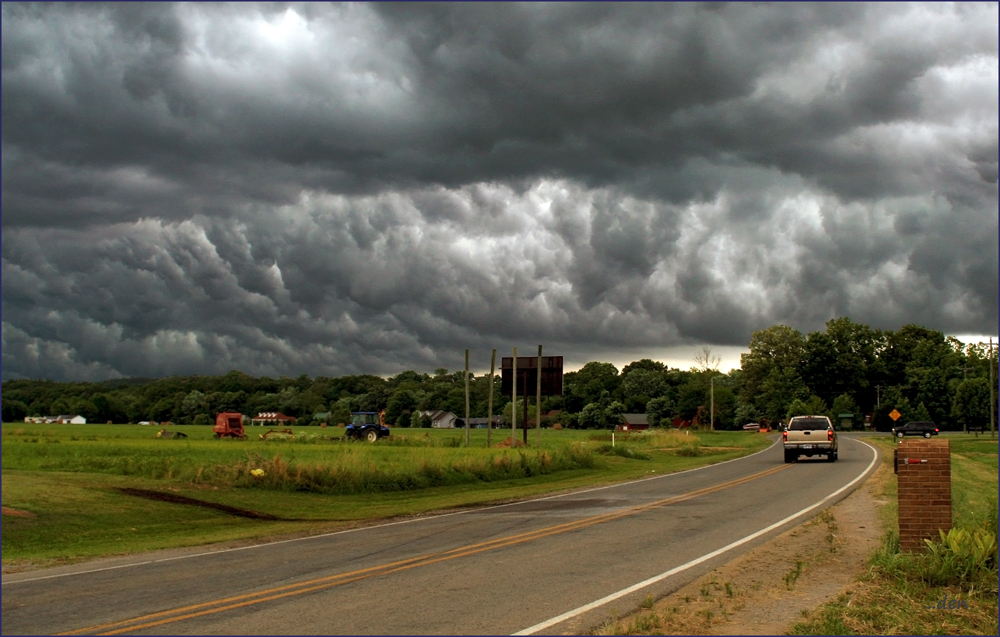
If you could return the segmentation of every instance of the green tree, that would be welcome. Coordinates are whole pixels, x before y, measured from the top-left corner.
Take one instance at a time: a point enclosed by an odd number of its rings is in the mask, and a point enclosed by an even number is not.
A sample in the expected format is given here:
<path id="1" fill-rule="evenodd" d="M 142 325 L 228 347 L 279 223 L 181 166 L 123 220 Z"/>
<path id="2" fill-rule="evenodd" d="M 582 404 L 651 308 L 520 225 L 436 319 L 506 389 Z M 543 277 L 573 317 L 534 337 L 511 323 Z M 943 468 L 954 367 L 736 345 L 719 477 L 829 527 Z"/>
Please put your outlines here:
<path id="1" fill-rule="evenodd" d="M 658 427 L 667 426 L 671 424 L 672 418 L 675 413 L 675 403 L 669 396 L 660 396 L 649 401 L 646 406 L 646 412 L 647 420 L 651 426 Z"/>
<path id="2" fill-rule="evenodd" d="M 912 366 L 907 369 L 907 374 L 909 382 L 907 394 L 912 403 L 925 405 L 928 415 L 927 419 L 943 425 L 949 425 L 951 418 L 951 397 L 946 369 L 939 367 L 918 367 Z"/>
<path id="3" fill-rule="evenodd" d="M 736 419 L 736 410 L 738 406 L 738 400 L 734 391 L 723 383 L 726 377 L 717 377 L 715 389 L 714 403 L 715 415 L 715 428 L 718 430 L 728 430 L 737 429 L 744 424 Z"/>
<path id="4" fill-rule="evenodd" d="M 412 392 L 407 390 L 396 390 L 389 399 L 385 411 L 385 418 L 387 422 L 397 423 L 397 421 L 404 412 L 408 412 L 415 408 L 417 402 Z"/>
<path id="5" fill-rule="evenodd" d="M 622 375 L 621 384 L 620 383 L 622 393 L 625 398 L 636 396 L 644 396 L 648 399 L 660 397 L 666 393 L 668 386 L 663 372 L 645 369 L 634 369 Z"/>
<path id="6" fill-rule="evenodd" d="M 612 363 L 589 362 L 576 372 L 571 372 L 564 375 L 564 383 L 566 391 L 566 406 L 572 412 L 579 411 L 587 404 L 601 400 L 602 393 L 606 392 L 610 395 L 614 395 L 618 390 L 620 382 L 617 368 Z"/>
<path id="7" fill-rule="evenodd" d="M 877 431 L 889 431 L 896 423 L 889 415 L 894 409 L 902 415 L 897 422 L 904 423 L 913 419 L 914 411 L 908 398 L 904 396 L 900 386 L 890 386 L 882 392 L 881 404 L 874 410 L 873 425 Z"/>
<path id="8" fill-rule="evenodd" d="M 750 404 L 739 402 L 734 412 L 734 420 L 738 429 L 746 424 L 755 423 L 759 423 L 762 417 L 756 407 Z"/>
<path id="9" fill-rule="evenodd" d="M 827 415 L 827 405 L 821 398 L 815 395 L 810 395 L 807 399 L 798 398 L 794 399 L 789 406 L 787 411 L 785 420 L 795 416 Z"/>
<path id="10" fill-rule="evenodd" d="M 835 398 L 831 410 L 832 415 L 835 419 L 835 423 L 839 425 L 840 421 L 839 415 L 843 413 L 851 413 L 852 428 L 856 423 L 860 415 L 858 405 L 850 394 L 845 393 Z"/>
<path id="11" fill-rule="evenodd" d="M 346 425 L 350 422 L 351 416 L 350 398 L 342 399 L 330 405 L 329 412 L 329 421 L 331 424 L 338 425 L 342 423 Z"/>
<path id="12" fill-rule="evenodd" d="M 28 414 L 28 407 L 23 401 L 17 400 L 8 400 L 5 396 L 2 400 L 2 422 L 14 422 L 23 421 Z"/>
<path id="13" fill-rule="evenodd" d="M 984 426 L 988 424 L 989 418 L 990 392 L 989 383 L 986 378 L 971 378 L 964 381 L 958 386 L 952 408 L 952 414 L 955 419 L 967 431 L 970 426 Z"/>
<path id="14" fill-rule="evenodd" d="M 587 404 L 579 414 L 578 419 L 578 424 L 580 428 L 587 429 L 599 429 L 604 428 L 606 416 L 605 409 L 597 402 Z"/>
<path id="15" fill-rule="evenodd" d="M 646 358 L 627 364 L 621 371 L 621 376 L 623 377 L 633 370 L 644 370 L 664 373 L 667 369 L 666 364 Z"/>
<path id="16" fill-rule="evenodd" d="M 847 316 L 827 321 L 825 332 L 813 332 L 808 336 L 799 369 L 801 377 L 812 393 L 831 400 L 835 396 L 846 393 L 874 402 L 874 396 L 869 397 L 871 379 L 880 376 L 881 363 L 877 357 L 882 337 L 881 333 L 873 330 L 866 325 L 853 322 Z"/>
<path id="17" fill-rule="evenodd" d="M 622 421 L 621 415 L 626 412 L 626 407 L 621 401 L 613 401 L 605 408 L 605 427 L 614 427 Z"/>
<path id="18" fill-rule="evenodd" d="M 797 371 L 805 349 L 805 341 L 800 331 L 784 325 L 777 325 L 753 333 L 749 346 L 749 352 L 741 355 L 741 367 L 743 379 L 741 398 L 744 403 L 754 405 L 766 412 L 772 409 L 773 405 L 764 406 L 760 401 L 764 391 L 764 386 L 769 378 L 774 379 L 774 370 L 778 370 L 781 378 L 790 371 L 798 375 Z M 774 402 L 774 397 L 769 396 L 764 398 L 765 402 Z M 784 413 L 785 402 L 778 411 L 779 416 Z"/>
<path id="19" fill-rule="evenodd" d="M 115 413 L 111 402 L 106 394 L 95 394 L 90 401 L 94 407 L 96 412 L 94 418 L 94 422 L 101 422 L 114 421 Z"/>
<path id="20" fill-rule="evenodd" d="M 517 425 L 519 429 L 523 427 L 524 409 L 524 399 L 520 397 L 517 400 Z M 529 399 L 528 408 L 528 420 L 529 428 L 534 427 L 535 419 L 537 412 L 532 399 Z M 508 402 L 503 409 L 503 414 L 504 420 L 509 426 L 512 421 L 513 402 Z"/>
<path id="21" fill-rule="evenodd" d="M 924 402 L 920 402 L 913 412 L 910 418 L 911 420 L 920 421 L 933 421 L 931 414 Z"/>
<path id="22" fill-rule="evenodd" d="M 810 392 L 796 370 L 792 368 L 784 368 L 775 366 L 760 385 L 759 390 L 755 404 L 764 416 L 772 422 L 778 422 L 783 420 L 787 413 L 789 405 L 796 399 L 808 400 Z"/>

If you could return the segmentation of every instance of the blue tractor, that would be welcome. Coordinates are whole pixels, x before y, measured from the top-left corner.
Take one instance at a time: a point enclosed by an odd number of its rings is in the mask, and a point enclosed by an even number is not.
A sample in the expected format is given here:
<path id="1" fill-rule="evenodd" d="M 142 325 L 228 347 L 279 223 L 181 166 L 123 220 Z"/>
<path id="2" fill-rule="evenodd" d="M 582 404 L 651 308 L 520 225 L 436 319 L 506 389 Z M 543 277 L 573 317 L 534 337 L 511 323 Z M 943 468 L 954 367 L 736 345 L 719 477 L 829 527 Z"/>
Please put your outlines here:
<path id="1" fill-rule="evenodd" d="M 390 429 L 384 424 L 383 417 L 383 412 L 353 412 L 351 416 L 351 423 L 346 426 L 345 433 L 346 440 L 366 440 L 369 442 L 376 442 L 378 439 L 390 436 Z"/>

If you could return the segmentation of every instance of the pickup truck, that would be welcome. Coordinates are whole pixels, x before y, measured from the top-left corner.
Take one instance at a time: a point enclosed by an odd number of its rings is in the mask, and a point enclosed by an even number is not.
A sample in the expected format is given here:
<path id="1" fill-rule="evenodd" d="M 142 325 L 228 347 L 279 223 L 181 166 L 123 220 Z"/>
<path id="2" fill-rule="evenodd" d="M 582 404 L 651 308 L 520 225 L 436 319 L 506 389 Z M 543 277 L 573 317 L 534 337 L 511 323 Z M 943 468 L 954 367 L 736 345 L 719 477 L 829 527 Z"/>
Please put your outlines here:
<path id="1" fill-rule="evenodd" d="M 784 447 L 784 459 L 786 463 L 796 462 L 799 456 L 803 455 L 810 457 L 817 455 L 825 455 L 830 462 L 836 461 L 838 456 L 838 439 L 837 434 L 829 418 L 825 416 L 798 416 L 791 418 L 782 435 Z"/>

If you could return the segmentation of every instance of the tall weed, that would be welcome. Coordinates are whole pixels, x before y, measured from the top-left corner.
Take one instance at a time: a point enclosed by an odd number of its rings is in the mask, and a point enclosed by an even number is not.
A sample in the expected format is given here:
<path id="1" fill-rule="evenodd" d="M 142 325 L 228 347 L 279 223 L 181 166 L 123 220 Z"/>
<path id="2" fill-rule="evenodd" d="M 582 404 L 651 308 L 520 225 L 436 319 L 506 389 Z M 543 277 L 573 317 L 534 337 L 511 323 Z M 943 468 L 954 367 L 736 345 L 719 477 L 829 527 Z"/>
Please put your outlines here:
<path id="1" fill-rule="evenodd" d="M 399 491 L 476 482 L 489 482 L 527 477 L 572 469 L 591 468 L 596 464 L 593 455 L 578 444 L 554 451 L 517 451 L 448 457 L 423 457 L 413 466 L 381 466 L 363 452 L 343 454 L 336 463 L 323 464 L 287 462 L 279 454 L 270 459 L 256 454 L 245 461 L 214 468 L 208 480 L 214 482 L 225 481 L 240 487 L 342 494 Z"/>

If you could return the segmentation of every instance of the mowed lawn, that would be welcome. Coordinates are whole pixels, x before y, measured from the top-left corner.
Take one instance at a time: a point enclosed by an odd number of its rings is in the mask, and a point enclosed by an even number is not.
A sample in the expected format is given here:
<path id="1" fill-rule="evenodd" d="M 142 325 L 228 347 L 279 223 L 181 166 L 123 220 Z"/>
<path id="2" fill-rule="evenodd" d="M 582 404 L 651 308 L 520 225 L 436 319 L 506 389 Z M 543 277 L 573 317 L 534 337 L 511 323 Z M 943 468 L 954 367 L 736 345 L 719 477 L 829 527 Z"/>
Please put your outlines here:
<path id="1" fill-rule="evenodd" d="M 332 530 L 397 517 L 513 499 L 694 468 L 757 452 L 773 443 L 767 436 L 743 432 L 653 432 L 611 437 L 611 432 L 531 430 L 527 448 L 496 448 L 511 433 L 507 429 L 490 431 L 494 447 L 487 448 L 487 430 L 470 430 L 470 446 L 465 446 L 465 430 L 394 429 L 392 437 L 374 444 L 344 441 L 338 428 L 295 428 L 294 439 L 258 439 L 265 428 L 248 428 L 248 440 L 214 440 L 209 426 L 175 426 L 168 429 L 188 434 L 184 439 L 156 439 L 158 428 L 134 425 L 42 425 L 11 423 L 2 425 L 3 565 L 9 571 L 112 555 L 219 542 L 245 541 Z M 154 499 L 159 493 L 194 500 L 182 503 Z M 243 513 L 209 508 L 212 504 L 239 509 Z"/>

